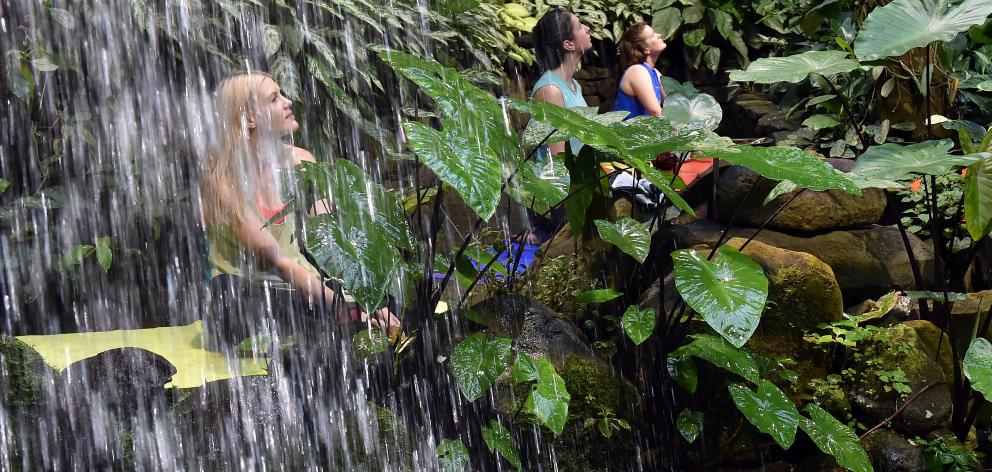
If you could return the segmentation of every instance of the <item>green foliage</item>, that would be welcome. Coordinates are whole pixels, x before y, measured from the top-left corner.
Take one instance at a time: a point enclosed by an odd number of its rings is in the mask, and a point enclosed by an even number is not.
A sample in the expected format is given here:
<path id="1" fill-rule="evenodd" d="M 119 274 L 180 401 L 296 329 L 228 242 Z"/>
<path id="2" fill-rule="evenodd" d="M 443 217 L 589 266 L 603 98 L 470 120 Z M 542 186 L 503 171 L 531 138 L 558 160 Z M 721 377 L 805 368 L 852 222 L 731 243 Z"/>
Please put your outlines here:
<path id="1" fill-rule="evenodd" d="M 680 412 L 676 420 L 676 427 L 681 435 L 687 442 L 692 443 L 697 439 L 702 432 L 705 418 L 703 412 L 686 408 Z"/>
<path id="2" fill-rule="evenodd" d="M 729 76 L 731 81 L 771 84 L 781 82 L 799 82 L 814 74 L 822 76 L 830 76 L 851 71 L 859 67 L 858 61 L 850 60 L 847 53 L 842 51 L 809 51 L 799 54 L 786 57 L 774 57 L 758 59 L 749 66 L 746 71 L 731 71 Z"/>
<path id="3" fill-rule="evenodd" d="M 559 437 L 568 418 L 569 404 L 571 397 L 562 378 L 555 370 L 553 365 L 546 359 L 541 358 L 536 364 L 536 377 L 537 383 L 525 402 L 524 408 L 531 412 Z"/>
<path id="4" fill-rule="evenodd" d="M 972 165 L 982 159 L 982 155 L 954 155 L 949 153 L 954 143 L 949 140 L 937 140 L 908 145 L 903 145 L 892 143 L 870 147 L 859 159 L 851 172 L 867 177 L 894 180 L 898 180 L 911 174 L 924 175 L 944 175 L 956 167 Z"/>
<path id="5" fill-rule="evenodd" d="M 801 419 L 799 412 L 788 397 L 774 384 L 766 380 L 760 380 L 757 392 L 742 384 L 733 384 L 728 387 L 736 405 L 749 421 L 761 431 L 770 435 L 784 449 L 788 449 L 794 441 L 797 428 Z"/>
<path id="6" fill-rule="evenodd" d="M 748 351 L 739 349 L 721 337 L 708 334 L 692 335 L 693 341 L 669 353 L 669 358 L 684 358 L 695 357 L 705 360 L 718 367 L 740 376 L 753 383 L 757 383 L 761 377 L 757 362 Z"/>
<path id="7" fill-rule="evenodd" d="M 975 470 L 975 465 L 980 463 L 983 453 L 970 449 L 954 440 L 946 440 L 943 436 L 938 436 L 930 440 L 918 438 L 914 439 L 915 443 L 925 447 L 924 454 L 926 458 L 927 470 L 935 472 L 967 472 Z"/>
<path id="8" fill-rule="evenodd" d="M 642 343 L 654 332 L 656 321 L 656 315 L 654 310 L 650 308 L 642 309 L 635 305 L 631 305 L 625 311 L 621 320 L 621 324 L 625 332 L 632 341 L 638 346 Z"/>
<path id="9" fill-rule="evenodd" d="M 483 437 L 488 449 L 492 452 L 497 453 L 513 465 L 517 471 L 522 470 L 522 466 L 517 447 L 509 431 L 497 420 L 493 419 L 488 427 L 482 426 L 482 433 Z"/>
<path id="10" fill-rule="evenodd" d="M 471 465 L 469 457 L 469 452 L 466 446 L 460 440 L 444 439 L 436 446 L 436 454 L 438 458 L 441 469 L 445 472 L 462 472 L 469 469 Z"/>
<path id="11" fill-rule="evenodd" d="M 602 303 L 615 299 L 623 295 L 623 293 L 610 289 L 592 289 L 578 294 L 575 298 L 575 303 L 581 304 Z"/>
<path id="12" fill-rule="evenodd" d="M 695 250 L 688 249 L 672 252 L 675 270 L 675 284 L 681 296 L 691 308 L 702 315 L 703 319 L 721 335 L 736 347 L 743 346 L 757 328 L 768 292 L 768 281 L 761 266 L 747 256 L 728 246 L 721 246 L 711 262 Z"/>
<path id="13" fill-rule="evenodd" d="M 894 370 L 881 370 L 877 372 L 878 379 L 882 382 L 884 392 L 894 391 L 904 398 L 912 393 L 912 389 L 909 385 L 909 381 L 904 372 L 898 368 Z"/>
<path id="14" fill-rule="evenodd" d="M 650 251 L 651 237 L 648 228 L 642 223 L 629 217 L 621 216 L 615 223 L 607 220 L 594 220 L 601 239 L 614 245 L 623 252 L 628 254 L 640 263 L 644 263 Z"/>
<path id="15" fill-rule="evenodd" d="M 973 389 L 979 392 L 988 400 L 992 401 L 992 343 L 985 339 L 978 337 L 972 341 L 965 355 L 963 363 L 963 372 L 970 382 Z"/>
<path id="16" fill-rule="evenodd" d="M 958 209 L 964 190 L 964 178 L 958 173 L 949 173 L 935 177 L 932 190 L 928 178 L 925 183 L 925 190 L 937 193 L 937 215 L 942 222 L 948 222 L 952 224 L 944 224 L 942 237 L 946 240 L 955 236 L 956 226 L 964 226 L 963 222 L 953 220 L 959 217 Z M 919 187 L 914 190 L 912 186 L 906 186 L 898 192 L 901 202 L 906 205 L 902 218 L 902 222 L 907 231 L 916 234 L 922 238 L 931 238 L 931 226 L 928 193 L 924 191 L 924 182 L 920 182 Z M 962 242 L 958 241 L 954 247 L 959 248 Z"/>
<path id="17" fill-rule="evenodd" d="M 721 61 L 721 50 L 736 52 L 736 60 L 741 67 L 746 67 L 748 63 L 748 49 L 744 35 L 750 29 L 745 27 L 745 16 L 754 14 L 750 4 L 704 0 L 655 0 L 652 6 L 652 27 L 669 42 L 680 33 L 686 47 L 683 53 L 690 67 L 697 69 L 704 63 L 709 70 L 716 71 Z"/>
<path id="18" fill-rule="evenodd" d="M 491 385 L 508 367 L 511 354 L 511 340 L 504 338 L 498 338 L 491 340 L 483 333 L 476 333 L 463 340 L 453 348 L 451 355 L 451 364 L 452 372 L 460 389 L 467 399 L 473 401 L 481 397 L 488 390 Z"/>
<path id="19" fill-rule="evenodd" d="M 352 349 L 358 357 L 363 359 L 372 357 L 387 350 L 390 344 L 389 340 L 385 333 L 381 330 L 377 329 L 370 330 L 366 329 L 358 332 L 354 335 L 353 340 Z"/>
<path id="20" fill-rule="evenodd" d="M 690 393 L 695 393 L 698 383 L 698 370 L 695 363 L 691 357 L 675 357 L 670 355 L 667 360 L 666 364 L 666 368 L 670 377 L 684 390 Z"/>
<path id="21" fill-rule="evenodd" d="M 839 189 L 859 196 L 861 192 L 860 186 L 844 174 L 836 172 L 830 165 L 807 152 L 796 148 L 781 146 L 769 147 L 736 146 L 725 150 L 708 150 L 705 155 L 722 159 L 734 164 L 745 166 L 767 178 L 774 180 L 787 180 L 793 182 L 797 187 L 817 191 L 832 189 Z"/>
<path id="22" fill-rule="evenodd" d="M 604 438 L 609 439 L 617 432 L 621 430 L 631 431 L 630 423 L 623 419 L 613 417 L 611 411 L 605 409 L 599 418 L 588 418 L 584 421 L 583 428 L 587 429 L 595 426 L 600 433 Z"/>
<path id="23" fill-rule="evenodd" d="M 911 49 L 924 46 L 935 41 L 950 41 L 959 33 L 967 31 L 970 27 L 983 24 L 992 12 L 992 5 L 982 0 L 965 0 L 957 3 L 926 0 L 896 0 L 872 11 L 865 19 L 854 46 L 854 50 L 861 61 L 869 61 L 887 57 L 901 55 Z"/>
<path id="24" fill-rule="evenodd" d="M 964 213 L 967 230 L 973 241 L 977 242 L 992 232 L 992 157 L 986 157 L 981 161 L 975 163 L 968 167 L 964 185 Z"/>
<path id="25" fill-rule="evenodd" d="M 668 94 L 665 98 L 665 102 L 662 111 L 662 116 L 669 119 L 673 126 L 697 126 L 697 122 L 704 123 L 703 127 L 710 130 L 715 130 L 722 120 L 723 114 L 721 107 L 713 96 L 701 93 L 695 95 L 691 98 L 681 94 L 677 94 L 666 90 Z"/>
<path id="26" fill-rule="evenodd" d="M 851 428 L 839 421 L 816 404 L 808 404 L 805 409 L 810 418 L 801 418 L 799 426 L 810 437 L 820 450 L 833 456 L 841 466 L 855 472 L 869 472 L 873 470 L 870 459 L 861 445 L 858 437 Z"/>

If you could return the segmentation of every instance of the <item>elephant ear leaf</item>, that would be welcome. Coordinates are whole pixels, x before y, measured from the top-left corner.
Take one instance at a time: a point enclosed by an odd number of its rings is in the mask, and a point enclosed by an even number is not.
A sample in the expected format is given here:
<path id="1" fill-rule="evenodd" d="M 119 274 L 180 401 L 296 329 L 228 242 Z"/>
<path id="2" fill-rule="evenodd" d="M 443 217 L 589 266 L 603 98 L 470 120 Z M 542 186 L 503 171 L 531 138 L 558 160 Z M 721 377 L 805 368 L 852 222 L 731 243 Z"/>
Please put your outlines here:
<path id="1" fill-rule="evenodd" d="M 854 46 L 855 53 L 861 61 L 870 61 L 904 54 L 911 49 L 925 46 L 935 41 L 950 41 L 958 34 L 967 30 L 973 26 L 984 24 L 992 11 L 992 3 L 987 0 L 966 0 L 959 2 L 924 0 L 896 0 L 872 11 L 865 19 Z"/>
<path id="2" fill-rule="evenodd" d="M 774 57 L 758 59 L 749 66 L 746 71 L 738 70 L 731 71 L 729 75 L 730 80 L 740 82 L 752 82 L 770 84 L 781 82 L 788 82 L 795 83 L 804 80 L 811 74 L 826 76 L 849 72 L 859 67 L 858 62 L 849 58 L 847 53 L 842 51 L 809 51 L 800 54 L 784 57 Z"/>
<path id="3" fill-rule="evenodd" d="M 644 263 L 650 251 L 650 236 L 647 226 L 629 217 L 619 217 L 615 223 L 605 220 L 596 220 L 595 224 L 602 239 L 613 244 L 619 249 L 635 258 L 639 263 Z"/>
<path id="4" fill-rule="evenodd" d="M 793 444 L 801 416 L 793 403 L 777 386 L 766 380 L 761 380 L 757 392 L 753 391 L 745 385 L 735 384 L 729 387 L 731 395 L 738 408 L 753 425 L 763 432 L 772 436 L 775 441 L 784 449 L 788 449 Z"/>
<path id="5" fill-rule="evenodd" d="M 972 388 L 980 393 L 988 400 L 992 400 L 992 343 L 983 338 L 975 338 L 966 353 L 963 364 L 963 369 L 966 376 L 971 383 Z"/>
<path id="6" fill-rule="evenodd" d="M 965 178 L 964 199 L 964 205 L 965 219 L 969 233 L 974 241 L 978 241 L 987 235 L 992 231 L 992 158 L 985 158 L 980 162 L 973 164 L 969 167 Z"/>
<path id="7" fill-rule="evenodd" d="M 812 403 L 807 405 L 805 409 L 810 417 L 801 419 L 800 428 L 810 437 L 820 450 L 833 456 L 841 466 L 855 472 L 869 472 L 873 471 L 870 459 L 862 446 L 858 437 L 851 428 L 838 420 L 818 405 Z"/>

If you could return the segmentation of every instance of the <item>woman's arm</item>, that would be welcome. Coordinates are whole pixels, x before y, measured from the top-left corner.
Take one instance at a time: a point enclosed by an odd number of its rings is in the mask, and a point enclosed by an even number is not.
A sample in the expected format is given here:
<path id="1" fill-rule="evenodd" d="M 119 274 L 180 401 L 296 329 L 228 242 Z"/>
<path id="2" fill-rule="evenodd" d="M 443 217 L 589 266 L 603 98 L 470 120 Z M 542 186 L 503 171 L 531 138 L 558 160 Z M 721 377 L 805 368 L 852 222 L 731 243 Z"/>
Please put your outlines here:
<path id="1" fill-rule="evenodd" d="M 647 113 L 656 116 L 661 116 L 661 105 L 654 90 L 653 80 L 646 69 L 639 65 L 635 65 L 628 68 L 624 77 L 625 84 L 624 92 L 637 98 L 639 102 L 643 105 Z"/>
<path id="2" fill-rule="evenodd" d="M 538 89 L 534 96 L 534 100 L 548 102 L 559 106 L 564 107 L 564 98 L 562 92 L 557 86 L 548 85 Z M 556 143 L 548 146 L 550 155 L 555 155 L 564 152 L 567 141 Z"/>

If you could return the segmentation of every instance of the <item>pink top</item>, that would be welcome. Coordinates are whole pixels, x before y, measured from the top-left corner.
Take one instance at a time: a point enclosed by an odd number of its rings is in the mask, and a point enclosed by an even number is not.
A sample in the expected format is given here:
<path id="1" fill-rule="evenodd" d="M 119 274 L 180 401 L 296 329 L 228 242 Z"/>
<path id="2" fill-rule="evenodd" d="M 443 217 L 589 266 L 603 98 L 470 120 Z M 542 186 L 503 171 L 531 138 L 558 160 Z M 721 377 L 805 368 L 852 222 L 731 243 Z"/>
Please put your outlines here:
<path id="1" fill-rule="evenodd" d="M 256 194 L 256 203 L 260 214 L 265 222 L 267 222 L 279 213 L 285 209 L 286 204 L 282 203 L 279 207 L 271 209 L 266 207 L 262 201 L 260 196 Z M 274 224 L 283 224 L 285 221 L 285 215 L 274 222 Z"/>

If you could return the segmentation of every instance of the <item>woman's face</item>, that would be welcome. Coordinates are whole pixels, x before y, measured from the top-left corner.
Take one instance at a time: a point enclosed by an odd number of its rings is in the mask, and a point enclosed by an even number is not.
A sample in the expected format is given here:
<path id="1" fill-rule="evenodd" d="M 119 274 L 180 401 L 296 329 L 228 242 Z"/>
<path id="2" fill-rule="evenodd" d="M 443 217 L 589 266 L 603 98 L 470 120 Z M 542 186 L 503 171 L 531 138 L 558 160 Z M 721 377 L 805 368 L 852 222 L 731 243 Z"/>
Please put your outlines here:
<path id="1" fill-rule="evenodd" d="M 582 23 L 576 15 L 572 14 L 571 17 L 571 23 L 573 35 L 572 42 L 574 46 L 573 50 L 581 55 L 592 48 L 592 45 L 590 33 L 590 28 Z"/>
<path id="2" fill-rule="evenodd" d="M 256 105 L 255 122 L 257 130 L 281 136 L 295 132 L 300 128 L 292 112 L 292 101 L 283 95 L 279 86 L 272 79 L 265 77 L 259 87 L 258 101 Z"/>
<path id="3" fill-rule="evenodd" d="M 660 54 L 667 46 L 661 35 L 654 31 L 652 27 L 646 25 L 641 34 L 641 40 L 646 50 L 645 52 L 649 55 Z"/>

